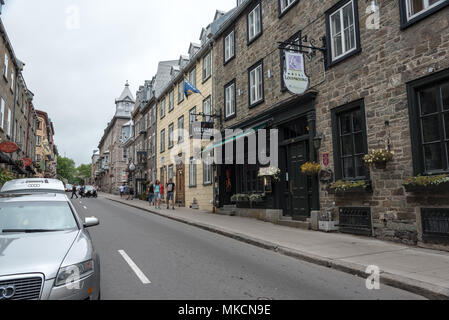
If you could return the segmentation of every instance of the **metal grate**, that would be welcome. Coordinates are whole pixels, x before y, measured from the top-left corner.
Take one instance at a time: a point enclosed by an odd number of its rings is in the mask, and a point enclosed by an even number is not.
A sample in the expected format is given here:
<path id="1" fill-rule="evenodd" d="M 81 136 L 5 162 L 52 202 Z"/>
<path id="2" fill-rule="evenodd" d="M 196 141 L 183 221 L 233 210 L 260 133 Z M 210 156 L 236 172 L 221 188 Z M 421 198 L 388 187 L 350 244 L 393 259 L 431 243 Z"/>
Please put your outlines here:
<path id="1" fill-rule="evenodd" d="M 438 208 L 422 208 L 421 211 L 422 226 L 423 232 L 423 242 L 438 242 L 449 243 L 449 208 L 444 209 Z"/>
<path id="2" fill-rule="evenodd" d="M 361 235 L 372 236 L 371 212 L 370 208 L 357 208 L 348 207 L 344 208 L 339 208 L 339 228 L 340 232 Z"/>
<path id="3" fill-rule="evenodd" d="M 43 278 L 39 277 L 32 277 L 28 278 L 24 278 L 4 280 L 0 280 L 0 287 L 14 287 L 14 295 L 8 300 L 38 300 L 40 297 L 43 280 Z M 0 296 L 0 301 L 2 298 Z"/>

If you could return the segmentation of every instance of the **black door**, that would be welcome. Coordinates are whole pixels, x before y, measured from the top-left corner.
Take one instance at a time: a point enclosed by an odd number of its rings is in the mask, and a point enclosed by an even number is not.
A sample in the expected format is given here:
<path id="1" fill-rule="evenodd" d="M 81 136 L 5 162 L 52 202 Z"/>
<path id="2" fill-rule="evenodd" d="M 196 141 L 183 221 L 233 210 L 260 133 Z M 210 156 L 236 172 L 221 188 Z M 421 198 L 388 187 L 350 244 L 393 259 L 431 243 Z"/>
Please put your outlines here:
<path id="1" fill-rule="evenodd" d="M 290 202 L 288 215 L 292 216 L 293 220 L 298 220 L 303 221 L 310 216 L 309 191 L 309 186 L 308 177 L 301 173 L 301 165 L 308 161 L 308 141 L 303 141 L 292 144 L 287 147 L 287 165 L 288 179 L 287 183 L 288 187 L 287 191 L 290 199 L 289 204 Z"/>

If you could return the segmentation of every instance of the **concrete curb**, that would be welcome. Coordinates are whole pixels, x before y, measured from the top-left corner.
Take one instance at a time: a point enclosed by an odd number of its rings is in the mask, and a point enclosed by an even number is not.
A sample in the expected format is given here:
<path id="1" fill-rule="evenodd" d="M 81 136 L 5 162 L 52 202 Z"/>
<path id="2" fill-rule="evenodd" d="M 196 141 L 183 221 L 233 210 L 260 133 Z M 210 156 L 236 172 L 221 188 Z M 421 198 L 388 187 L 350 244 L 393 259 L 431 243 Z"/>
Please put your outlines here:
<path id="1" fill-rule="evenodd" d="M 200 228 L 204 230 L 218 234 L 246 243 L 269 250 L 303 261 L 333 269 L 363 278 L 367 278 L 366 270 L 367 266 L 341 261 L 331 259 L 318 256 L 286 247 L 279 246 L 278 244 L 267 241 L 224 229 L 215 226 L 192 221 L 188 219 L 176 217 L 171 215 L 145 208 L 129 203 L 106 197 L 106 199 L 157 215 L 166 218 L 189 225 Z M 432 300 L 449 300 L 449 289 L 409 278 L 389 273 L 381 272 L 381 283 L 393 287 L 417 294 Z"/>

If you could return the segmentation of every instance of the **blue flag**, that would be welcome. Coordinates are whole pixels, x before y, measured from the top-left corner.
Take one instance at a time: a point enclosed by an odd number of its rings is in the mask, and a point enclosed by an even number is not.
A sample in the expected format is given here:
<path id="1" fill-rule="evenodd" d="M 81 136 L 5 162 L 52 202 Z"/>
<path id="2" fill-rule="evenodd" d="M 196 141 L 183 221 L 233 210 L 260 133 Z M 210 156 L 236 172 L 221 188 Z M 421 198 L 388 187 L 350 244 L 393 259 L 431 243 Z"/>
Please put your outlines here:
<path id="1" fill-rule="evenodd" d="M 184 87 L 184 92 L 187 98 L 187 100 L 189 96 L 195 93 L 200 93 L 200 91 L 188 81 L 185 78 Z"/>

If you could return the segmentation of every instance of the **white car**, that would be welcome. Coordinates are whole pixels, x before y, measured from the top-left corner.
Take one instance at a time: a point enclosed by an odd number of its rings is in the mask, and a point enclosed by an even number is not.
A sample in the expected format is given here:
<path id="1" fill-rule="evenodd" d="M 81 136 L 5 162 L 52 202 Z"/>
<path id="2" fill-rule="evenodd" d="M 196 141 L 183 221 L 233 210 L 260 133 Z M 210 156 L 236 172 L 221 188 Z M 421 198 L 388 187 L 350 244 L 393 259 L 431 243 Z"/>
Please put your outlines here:
<path id="1" fill-rule="evenodd" d="M 58 193 L 65 193 L 65 188 L 63 182 L 59 180 L 54 179 L 36 178 L 31 178 L 29 179 L 18 179 L 9 181 L 4 184 L 0 192 L 3 193 Z"/>

